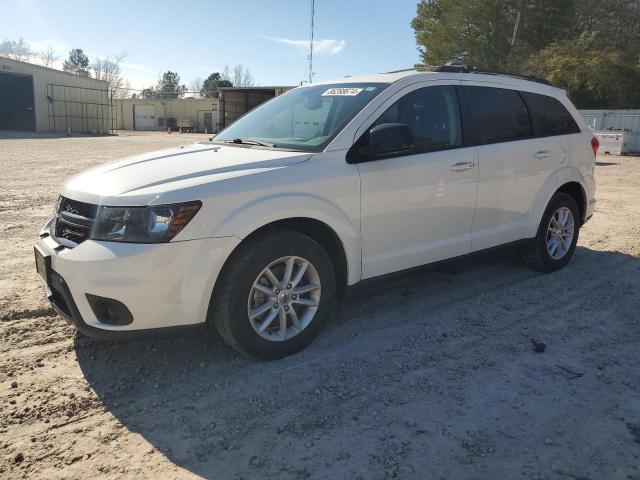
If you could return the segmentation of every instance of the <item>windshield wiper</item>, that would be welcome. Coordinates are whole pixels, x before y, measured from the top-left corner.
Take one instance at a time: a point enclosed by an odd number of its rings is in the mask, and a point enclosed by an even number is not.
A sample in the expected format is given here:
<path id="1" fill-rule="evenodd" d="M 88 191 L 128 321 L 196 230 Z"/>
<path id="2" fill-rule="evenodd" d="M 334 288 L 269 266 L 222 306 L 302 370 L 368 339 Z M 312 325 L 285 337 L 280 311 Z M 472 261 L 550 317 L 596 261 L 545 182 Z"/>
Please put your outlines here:
<path id="1" fill-rule="evenodd" d="M 246 138 L 235 138 L 237 139 L 229 140 L 223 140 L 224 143 L 227 143 L 244 144 L 261 146 L 270 147 L 275 147 L 275 144 L 264 142 Z"/>
<path id="2" fill-rule="evenodd" d="M 214 137 L 210 137 L 210 141 L 215 143 L 232 144 L 238 144 L 251 145 L 262 146 L 272 148 L 277 148 L 289 151 L 303 152 L 305 150 L 289 147 L 291 146 L 279 146 L 276 144 L 260 141 L 248 138 L 238 138 L 231 140 L 218 140 Z"/>

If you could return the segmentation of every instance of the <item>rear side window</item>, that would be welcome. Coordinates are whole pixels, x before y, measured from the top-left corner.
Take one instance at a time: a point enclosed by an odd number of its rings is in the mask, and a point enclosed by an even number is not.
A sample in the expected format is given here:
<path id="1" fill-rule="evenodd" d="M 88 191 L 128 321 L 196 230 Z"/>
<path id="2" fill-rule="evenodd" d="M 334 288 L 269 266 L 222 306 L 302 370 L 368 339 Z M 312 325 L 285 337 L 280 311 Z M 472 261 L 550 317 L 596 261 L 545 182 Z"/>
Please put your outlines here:
<path id="1" fill-rule="evenodd" d="M 488 87 L 464 86 L 464 91 L 470 119 L 470 128 L 464 130 L 474 144 L 485 144 L 502 142 L 532 137 L 533 131 L 529 114 L 527 107 L 517 91 L 506 89 Z"/>
<path id="2" fill-rule="evenodd" d="M 405 95 L 388 108 L 371 127 L 386 123 L 401 123 L 409 126 L 412 136 L 414 147 L 413 153 L 419 153 L 445 149 L 461 145 L 462 137 L 459 109 L 456 92 L 454 86 L 435 86 L 417 89 Z"/>
<path id="3" fill-rule="evenodd" d="M 521 92 L 530 110 L 533 122 L 536 129 L 536 134 L 541 136 L 560 135 L 580 132 L 579 128 L 572 116 L 562 104 L 560 101 L 552 97 L 528 92 Z"/>

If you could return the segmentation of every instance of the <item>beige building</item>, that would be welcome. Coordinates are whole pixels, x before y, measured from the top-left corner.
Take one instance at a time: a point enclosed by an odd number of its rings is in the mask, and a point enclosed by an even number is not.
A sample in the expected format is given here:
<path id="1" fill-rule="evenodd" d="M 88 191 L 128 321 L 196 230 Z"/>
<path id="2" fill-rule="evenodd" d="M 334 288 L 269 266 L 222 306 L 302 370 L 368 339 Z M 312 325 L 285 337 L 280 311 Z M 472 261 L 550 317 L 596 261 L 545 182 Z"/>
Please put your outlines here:
<path id="1" fill-rule="evenodd" d="M 229 87 L 221 88 L 217 97 L 205 99 L 188 98 L 182 99 L 163 99 L 159 98 L 147 99 L 140 98 L 132 99 L 114 100 L 114 128 L 122 130 L 165 130 L 170 127 L 173 131 L 187 129 L 199 132 L 215 133 L 234 121 L 243 114 L 262 103 L 290 89 L 292 87 L 259 87 L 239 88 Z"/>
<path id="2" fill-rule="evenodd" d="M 40 132 L 80 132 L 94 134 L 108 133 L 113 130 L 164 130 L 170 127 L 174 132 L 181 128 L 201 132 L 216 133 L 248 111 L 267 100 L 287 91 L 290 87 L 221 88 L 217 96 L 209 99 L 110 99 L 106 82 L 28 63 L 0 57 L 0 130 L 18 130 Z"/>
<path id="3" fill-rule="evenodd" d="M 130 99 L 114 100 L 114 128 L 120 130 L 163 130 L 170 128 L 174 131 L 178 129 L 178 123 L 187 128 L 192 128 L 197 131 L 213 132 L 218 118 L 218 99 L 197 99 L 193 98 L 181 99 L 158 99 Z"/>
<path id="4" fill-rule="evenodd" d="M 0 57 L 0 130 L 15 130 L 41 132 L 62 131 L 93 133 L 108 133 L 111 129 L 111 114 L 106 82 L 28 63 Z"/>

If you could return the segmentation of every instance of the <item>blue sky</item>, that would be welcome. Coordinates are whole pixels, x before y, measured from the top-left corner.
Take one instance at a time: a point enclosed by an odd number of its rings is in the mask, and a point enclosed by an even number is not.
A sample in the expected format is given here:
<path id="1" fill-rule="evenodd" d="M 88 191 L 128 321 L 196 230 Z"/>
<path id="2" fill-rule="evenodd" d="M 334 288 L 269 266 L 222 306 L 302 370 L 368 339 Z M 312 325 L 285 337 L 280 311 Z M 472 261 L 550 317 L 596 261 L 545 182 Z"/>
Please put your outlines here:
<path id="1" fill-rule="evenodd" d="M 3 2 L 1 37 L 12 39 L 22 37 L 38 50 L 51 45 L 62 62 L 73 47 L 82 48 L 91 58 L 127 52 L 122 71 L 136 89 L 154 84 L 162 72 L 170 69 L 178 72 L 187 85 L 194 79 L 239 63 L 248 65 L 258 85 L 295 85 L 307 78 L 308 67 L 307 60 L 310 23 L 310 0 L 237 0 L 231 1 L 185 0 L 181 2 L 116 0 L 95 2 L 73 0 L 57 1 L 16 0 Z M 314 62 L 314 80 L 318 80 L 411 67 L 420 60 L 410 23 L 415 14 L 417 0 L 316 0 Z"/>

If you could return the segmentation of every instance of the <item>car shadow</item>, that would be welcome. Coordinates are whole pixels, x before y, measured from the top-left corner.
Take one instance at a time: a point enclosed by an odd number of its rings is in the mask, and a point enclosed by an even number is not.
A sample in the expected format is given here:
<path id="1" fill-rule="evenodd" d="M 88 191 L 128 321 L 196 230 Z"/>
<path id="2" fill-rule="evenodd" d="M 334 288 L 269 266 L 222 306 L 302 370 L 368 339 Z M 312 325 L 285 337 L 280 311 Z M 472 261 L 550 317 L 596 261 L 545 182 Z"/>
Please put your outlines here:
<path id="1" fill-rule="evenodd" d="M 77 335 L 74 345 L 77 359 L 85 377 L 108 411 L 131 432 L 137 432 L 173 463 L 195 474 L 208 478 L 307 478 L 314 475 L 303 467 L 305 454 L 297 447 L 288 453 L 281 451 L 273 455 L 288 456 L 289 464 L 268 461 L 270 449 L 304 442 L 310 452 L 328 428 L 317 411 L 326 408 L 321 391 L 331 390 L 337 409 L 351 401 L 351 389 L 364 387 L 345 384 L 344 367 L 383 349 L 389 337 L 415 327 L 429 325 L 431 313 L 441 315 L 461 302 L 507 288 L 527 288 L 528 281 L 544 275 L 526 268 L 512 250 L 501 250 L 367 284 L 337 306 L 335 317 L 312 345 L 299 354 L 274 362 L 259 362 L 246 359 L 227 347 L 217 335 L 209 334 L 202 328 L 180 338 L 119 343 L 105 343 Z M 548 277 L 562 286 L 566 279 L 631 261 L 640 263 L 637 258 L 616 252 L 597 251 L 579 247 L 569 267 Z M 571 286 L 579 294 L 593 297 L 599 294 L 577 282 Z M 357 421 L 359 404 L 353 403 L 342 422 Z M 366 386 L 371 397 L 381 385 L 374 383 Z M 299 472 L 283 471 L 293 463 L 301 465 Z M 545 293 L 540 291 L 540 303 L 546 300 Z M 353 442 L 366 441 L 356 437 Z"/>
<path id="2" fill-rule="evenodd" d="M 596 161 L 595 164 L 597 166 L 611 166 L 618 165 L 618 163 L 614 162 L 600 162 Z"/>

